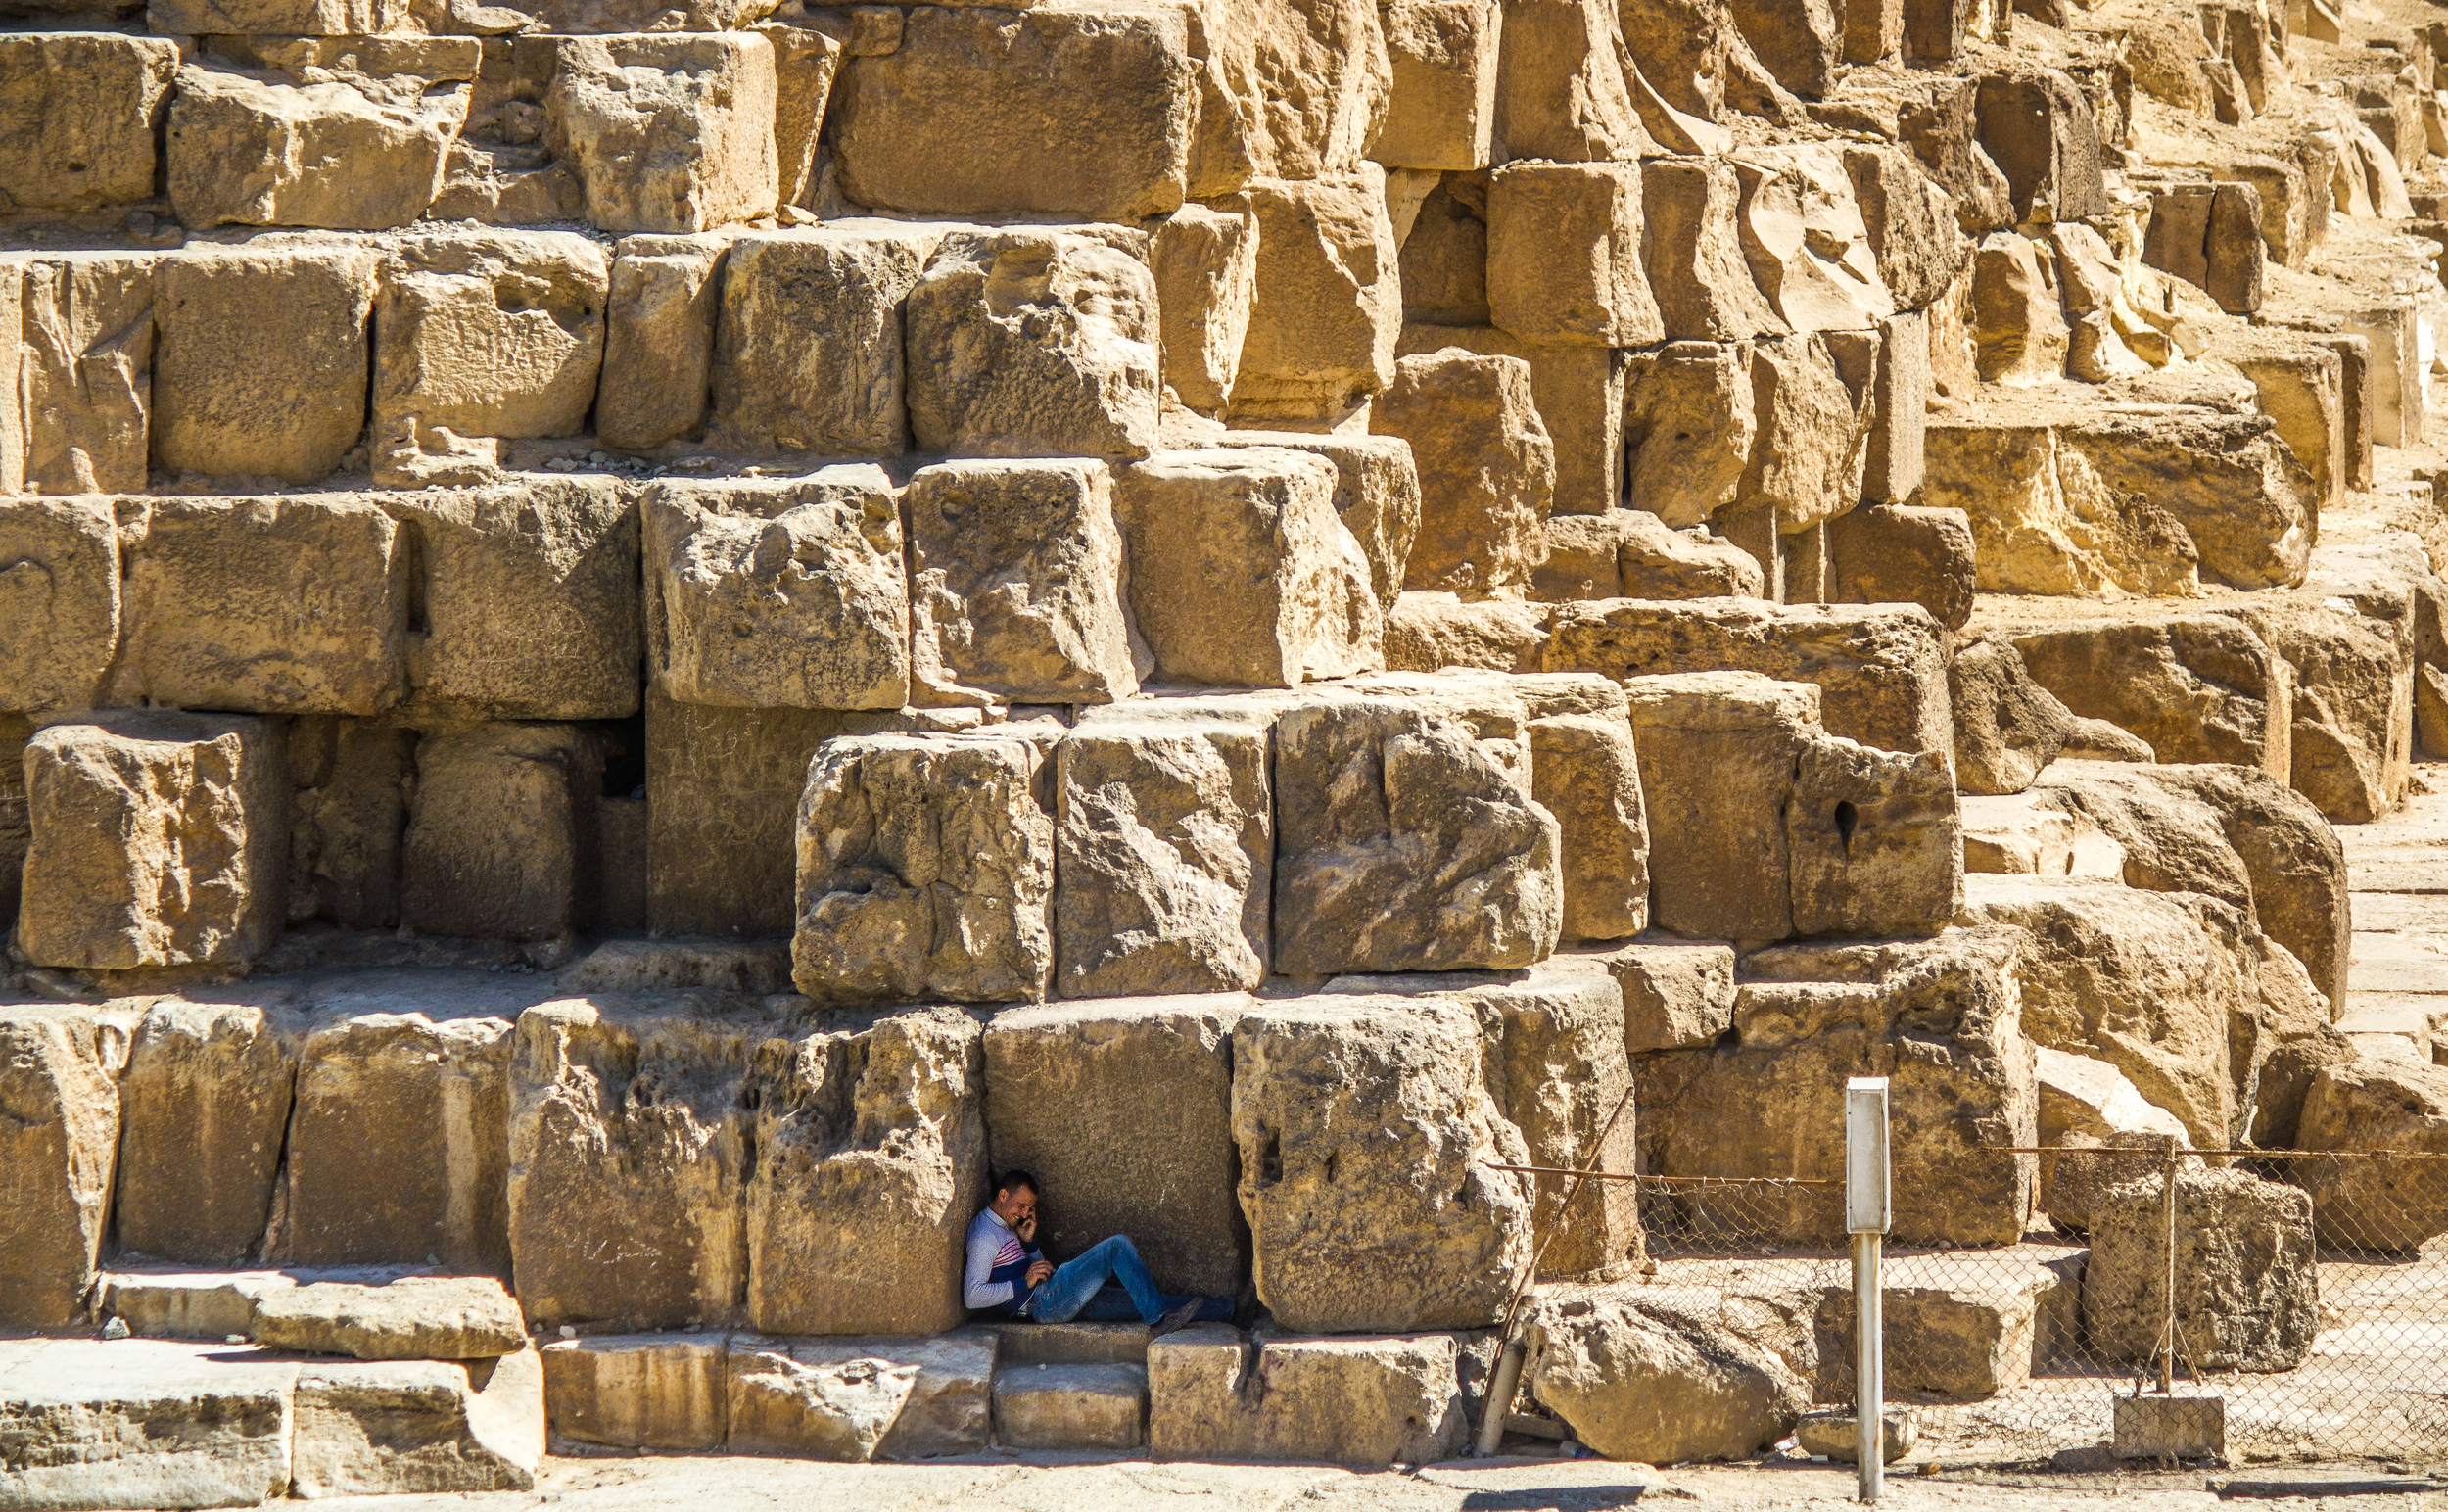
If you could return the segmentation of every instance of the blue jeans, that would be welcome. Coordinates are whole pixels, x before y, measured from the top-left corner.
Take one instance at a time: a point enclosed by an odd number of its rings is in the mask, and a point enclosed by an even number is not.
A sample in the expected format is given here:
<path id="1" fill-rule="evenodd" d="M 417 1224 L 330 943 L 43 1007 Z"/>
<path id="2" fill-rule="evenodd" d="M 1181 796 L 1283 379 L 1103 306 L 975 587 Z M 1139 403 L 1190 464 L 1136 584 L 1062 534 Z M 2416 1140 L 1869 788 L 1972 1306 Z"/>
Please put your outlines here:
<path id="1" fill-rule="evenodd" d="M 1037 1322 L 1056 1323 L 1075 1321 L 1154 1323 L 1170 1310 L 1194 1299 L 1201 1302 L 1199 1321 L 1230 1321 L 1234 1308 L 1228 1299 L 1197 1299 L 1158 1292 L 1129 1237 L 1115 1234 L 1060 1266 L 1029 1295 L 1024 1315 Z"/>

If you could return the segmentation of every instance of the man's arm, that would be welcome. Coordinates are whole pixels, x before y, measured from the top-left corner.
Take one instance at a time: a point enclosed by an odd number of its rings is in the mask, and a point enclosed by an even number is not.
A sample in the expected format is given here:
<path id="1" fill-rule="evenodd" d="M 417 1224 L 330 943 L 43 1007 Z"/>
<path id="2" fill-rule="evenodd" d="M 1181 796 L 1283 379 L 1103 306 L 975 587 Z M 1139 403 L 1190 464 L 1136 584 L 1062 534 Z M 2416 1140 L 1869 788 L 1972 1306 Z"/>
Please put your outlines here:
<path id="1" fill-rule="evenodd" d="M 988 1281 L 1001 1245 L 991 1225 L 973 1224 L 968 1235 L 965 1256 L 964 1294 L 964 1306 L 973 1309 L 995 1307 L 1011 1300 L 1015 1291 L 1012 1283 Z"/>

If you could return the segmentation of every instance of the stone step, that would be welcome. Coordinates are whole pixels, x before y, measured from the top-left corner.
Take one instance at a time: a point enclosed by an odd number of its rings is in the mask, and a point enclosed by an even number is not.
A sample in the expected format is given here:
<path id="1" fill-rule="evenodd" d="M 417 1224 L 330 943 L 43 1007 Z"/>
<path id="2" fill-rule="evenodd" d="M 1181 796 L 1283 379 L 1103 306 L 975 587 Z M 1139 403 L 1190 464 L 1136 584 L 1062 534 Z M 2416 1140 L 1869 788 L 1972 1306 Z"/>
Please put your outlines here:
<path id="1" fill-rule="evenodd" d="M 1149 1392 L 1148 1370 L 1142 1363 L 1032 1363 L 998 1369 L 992 1390 L 995 1437 L 1004 1446 L 1026 1449 L 1078 1449 L 1123 1451 L 1139 1447 L 1144 1442 Z"/>
<path id="2" fill-rule="evenodd" d="M 296 1351 L 355 1355 L 360 1358 L 432 1359 L 488 1358 L 525 1347 L 525 1324 L 517 1303 L 494 1277 L 437 1276 L 420 1267 L 375 1266 L 211 1271 L 163 1266 L 133 1266 L 101 1275 L 95 1304 L 101 1316 L 119 1319 L 137 1337 L 248 1340 Z"/>
<path id="3" fill-rule="evenodd" d="M 1145 1364 L 1150 1341 L 1150 1329 L 1145 1324 L 1077 1322 L 1056 1324 L 1012 1321 L 982 1324 L 1000 1338 L 998 1360 L 1005 1364 Z"/>
<path id="4" fill-rule="evenodd" d="M 2353 936 L 2349 982 L 2355 993 L 2383 993 L 2395 995 L 2448 995 L 2448 938 L 2419 934 L 2381 933 L 2358 929 Z M 2448 1000 L 2436 1006 L 2448 1009 Z"/>

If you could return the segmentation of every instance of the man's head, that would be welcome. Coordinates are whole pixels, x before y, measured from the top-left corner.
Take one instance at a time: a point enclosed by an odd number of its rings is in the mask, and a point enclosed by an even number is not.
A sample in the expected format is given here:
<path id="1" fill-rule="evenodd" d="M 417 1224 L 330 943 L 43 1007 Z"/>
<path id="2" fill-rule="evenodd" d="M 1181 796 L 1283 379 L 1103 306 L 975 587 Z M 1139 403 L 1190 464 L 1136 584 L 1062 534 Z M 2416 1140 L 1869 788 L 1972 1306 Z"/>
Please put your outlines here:
<path id="1" fill-rule="evenodd" d="M 998 1179 L 995 1192 L 990 1202 L 990 1207 L 1007 1225 L 1015 1227 L 1025 1219 L 1034 1215 L 1038 1198 L 1035 1180 L 1027 1171 L 1015 1169 L 1006 1172 Z"/>

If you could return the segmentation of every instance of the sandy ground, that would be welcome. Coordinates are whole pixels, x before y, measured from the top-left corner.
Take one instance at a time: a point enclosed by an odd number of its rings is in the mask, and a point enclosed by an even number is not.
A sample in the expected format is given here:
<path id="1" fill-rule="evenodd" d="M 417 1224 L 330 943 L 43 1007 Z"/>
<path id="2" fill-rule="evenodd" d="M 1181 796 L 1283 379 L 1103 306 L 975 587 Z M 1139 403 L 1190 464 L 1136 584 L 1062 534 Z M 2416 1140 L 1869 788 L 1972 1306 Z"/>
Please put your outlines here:
<path id="1" fill-rule="evenodd" d="M 876 1512 L 880 1509 L 976 1509 L 980 1512 L 1589 1512 L 1637 1506 L 1705 1509 L 1831 1508 L 1853 1504 L 1855 1477 L 1844 1468 L 1727 1466 L 1659 1470 L 1601 1461 L 1483 1461 L 1367 1473 L 1312 1466 L 1166 1463 L 1074 1455 L 1031 1454 L 904 1466 L 855 1466 L 724 1456 L 549 1460 L 535 1492 L 328 1501 L 330 1512 L 416 1512 L 550 1505 L 585 1512 L 668 1512 L 672 1509 L 789 1508 L 791 1512 Z M 2294 1511 L 2318 1506 L 2366 1512 L 2448 1511 L 2448 1480 L 2374 1468 L 2198 1471 L 2064 1482 L 2042 1478 L 1985 1482 L 1910 1475 L 1891 1476 L 1880 1504 L 1907 1509 L 1959 1508 L 2038 1509 L 2107 1504 L 2150 1512 L 2259 1504 L 2281 1479 L 2305 1498 L 2266 1502 Z M 2237 1482 L 2246 1495 L 2223 1497 L 2208 1488 Z"/>

